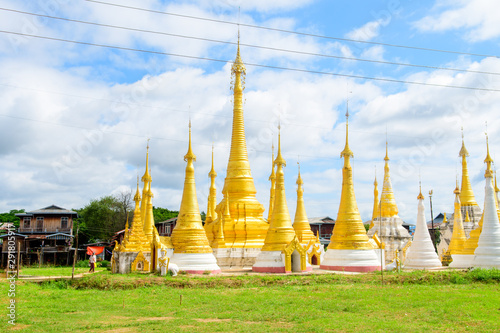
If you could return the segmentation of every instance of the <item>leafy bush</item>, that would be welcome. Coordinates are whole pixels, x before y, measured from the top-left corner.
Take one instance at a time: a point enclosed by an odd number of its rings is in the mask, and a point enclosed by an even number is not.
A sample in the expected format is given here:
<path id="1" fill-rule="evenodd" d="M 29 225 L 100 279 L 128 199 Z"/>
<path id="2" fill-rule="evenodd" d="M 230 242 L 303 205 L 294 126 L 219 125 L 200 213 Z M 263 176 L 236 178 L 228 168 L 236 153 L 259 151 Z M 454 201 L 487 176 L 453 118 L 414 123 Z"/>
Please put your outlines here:
<path id="1" fill-rule="evenodd" d="M 75 266 L 76 267 L 89 267 L 89 260 L 80 260 L 82 261 L 78 261 Z"/>
<path id="2" fill-rule="evenodd" d="M 106 260 L 103 260 L 97 263 L 97 267 L 104 267 L 102 268 L 110 267 L 110 262 Z"/>

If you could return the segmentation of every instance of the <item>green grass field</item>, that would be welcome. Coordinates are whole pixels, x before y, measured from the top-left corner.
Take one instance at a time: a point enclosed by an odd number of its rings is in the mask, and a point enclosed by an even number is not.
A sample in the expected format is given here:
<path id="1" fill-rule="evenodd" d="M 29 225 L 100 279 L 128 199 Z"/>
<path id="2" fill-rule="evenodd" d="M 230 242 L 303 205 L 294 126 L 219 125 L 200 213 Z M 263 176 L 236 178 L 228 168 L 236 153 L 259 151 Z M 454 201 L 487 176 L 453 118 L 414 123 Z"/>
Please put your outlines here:
<path id="1" fill-rule="evenodd" d="M 385 276 L 385 285 L 380 284 L 380 274 L 350 275 L 308 275 L 304 276 L 246 275 L 231 277 L 192 276 L 164 277 L 140 274 L 120 276 L 102 272 L 74 281 L 49 282 L 40 284 L 18 281 L 16 292 L 17 315 L 16 326 L 10 327 L 4 314 L 0 327 L 1 331 L 20 330 L 24 332 L 166 332 L 362 332 L 367 331 L 392 332 L 498 332 L 500 325 L 500 271 L 479 271 L 466 272 L 418 272 L 390 273 Z M 0 304 L 8 304 L 8 285 L 3 281 L 0 285 Z"/>

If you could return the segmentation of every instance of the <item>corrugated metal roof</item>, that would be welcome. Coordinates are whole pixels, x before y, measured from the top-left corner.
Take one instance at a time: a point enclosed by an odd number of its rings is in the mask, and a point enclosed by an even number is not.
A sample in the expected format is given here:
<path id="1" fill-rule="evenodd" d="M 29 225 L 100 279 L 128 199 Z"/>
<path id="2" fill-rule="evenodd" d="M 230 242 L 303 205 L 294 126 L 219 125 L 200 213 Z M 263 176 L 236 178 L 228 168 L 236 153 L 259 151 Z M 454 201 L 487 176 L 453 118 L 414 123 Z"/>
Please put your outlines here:
<path id="1" fill-rule="evenodd" d="M 325 216 L 321 217 L 316 217 L 308 218 L 309 223 L 312 224 L 317 224 L 330 223 L 334 224 L 335 222 L 335 220 L 334 220 L 328 216 Z"/>
<path id="2" fill-rule="evenodd" d="M 77 212 L 60 207 L 55 205 L 51 205 L 44 208 L 39 209 L 32 211 L 24 213 L 15 214 L 16 216 L 21 217 L 25 217 L 32 216 L 35 214 L 56 215 L 73 215 L 77 216 Z"/>

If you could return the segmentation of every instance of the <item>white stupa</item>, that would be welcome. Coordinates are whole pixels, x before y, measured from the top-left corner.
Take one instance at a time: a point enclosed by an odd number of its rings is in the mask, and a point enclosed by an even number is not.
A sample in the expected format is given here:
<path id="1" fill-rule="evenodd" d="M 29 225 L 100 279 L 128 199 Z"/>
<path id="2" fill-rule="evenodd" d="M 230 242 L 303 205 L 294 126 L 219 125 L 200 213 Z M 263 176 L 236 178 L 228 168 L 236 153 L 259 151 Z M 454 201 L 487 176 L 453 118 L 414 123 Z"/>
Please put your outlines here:
<path id="1" fill-rule="evenodd" d="M 418 200 L 418 211 L 416 224 L 416 228 L 413 240 L 409 248 L 404 264 L 404 268 L 413 269 L 435 269 L 443 267 L 435 250 L 425 221 L 424 208 L 424 196 L 422 195 L 421 190 L 417 198 Z"/>
<path id="2" fill-rule="evenodd" d="M 487 167 L 485 174 L 485 198 L 482 231 L 479 237 L 478 245 L 474 253 L 474 257 L 472 261 L 472 267 L 489 268 L 500 268 L 500 227 L 499 218 L 497 212 L 497 206 L 493 184 L 493 172 L 491 169 L 492 160 L 489 153 L 488 138 L 487 139 L 487 156 L 485 160 Z"/>

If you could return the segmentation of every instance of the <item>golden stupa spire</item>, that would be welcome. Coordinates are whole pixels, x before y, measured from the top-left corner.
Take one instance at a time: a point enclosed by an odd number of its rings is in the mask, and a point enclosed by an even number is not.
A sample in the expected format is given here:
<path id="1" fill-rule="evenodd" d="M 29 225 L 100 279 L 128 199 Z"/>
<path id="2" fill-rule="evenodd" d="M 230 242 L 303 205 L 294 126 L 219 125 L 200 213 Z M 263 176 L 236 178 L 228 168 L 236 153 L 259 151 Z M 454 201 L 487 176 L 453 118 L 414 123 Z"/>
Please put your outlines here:
<path id="1" fill-rule="evenodd" d="M 349 114 L 347 110 L 346 115 L 346 144 L 344 149 L 341 154 L 344 159 L 344 165 L 342 170 L 343 176 L 341 198 L 336 222 L 328 249 L 334 249 L 345 250 L 349 249 L 356 250 L 361 250 L 374 249 L 370 243 L 360 215 L 355 197 L 354 191 L 352 171 L 352 167 L 350 163 L 350 158 L 354 156 L 348 145 L 348 118 Z"/>
<path id="2" fill-rule="evenodd" d="M 137 188 L 136 193 L 134 197 L 135 205 L 133 216 L 132 226 L 127 235 L 125 244 L 122 244 L 122 251 L 131 252 L 141 252 L 139 251 L 147 252 L 152 251 L 143 230 L 143 224 L 141 218 L 141 214 L 140 205 L 141 197 L 139 189 L 139 176 L 137 182 Z"/>
<path id="3" fill-rule="evenodd" d="M 298 185 L 297 190 L 297 202 L 295 216 L 293 226 L 296 234 L 299 241 L 302 245 L 307 245 L 311 240 L 314 241 L 317 239 L 311 229 L 308 218 L 306 213 L 303 195 L 304 191 L 302 185 L 303 187 L 303 181 L 301 177 L 300 170 L 300 165 L 297 161 L 298 167 L 298 175 L 296 183 Z"/>
<path id="4" fill-rule="evenodd" d="M 280 251 L 293 240 L 296 235 L 290 217 L 285 194 L 284 170 L 282 168 L 286 166 L 286 162 L 281 153 L 280 126 L 279 124 L 278 141 L 278 147 L 277 156 L 274 162 L 277 166 L 276 177 L 276 189 L 273 213 L 267 234 L 261 251 Z"/>
<path id="5" fill-rule="evenodd" d="M 142 178 L 141 179 L 144 184 L 142 194 L 142 199 L 140 209 L 141 207 L 141 212 L 140 217 L 144 224 L 146 214 L 147 206 L 147 193 L 150 191 L 151 187 L 152 178 L 150 174 L 149 163 L 149 143 L 150 139 L 148 138 L 147 142 L 147 146 L 146 163 L 145 172 Z"/>
<path id="6" fill-rule="evenodd" d="M 465 243 L 463 250 L 461 254 L 468 255 L 473 255 L 478 245 L 479 238 L 481 234 L 482 230 L 484 215 L 484 209 L 483 213 L 479 222 L 478 227 L 470 232 L 469 237 Z M 484 161 L 487 164 L 487 168 L 485 174 L 485 178 L 491 178 L 491 182 L 493 183 L 491 167 L 491 163 L 494 162 L 489 153 L 488 137 L 486 133 L 487 155 Z M 468 215 L 467 213 L 466 220 L 467 222 Z"/>
<path id="7" fill-rule="evenodd" d="M 212 144 L 212 162 L 211 169 L 208 175 L 210 177 L 211 181 L 209 192 L 207 208 L 206 219 L 205 224 L 210 223 L 215 220 L 216 220 L 217 216 L 217 214 L 215 210 L 216 206 L 216 192 L 215 179 L 217 176 L 217 174 L 214 168 L 214 147 Z"/>
<path id="8" fill-rule="evenodd" d="M 424 197 L 421 190 L 421 181 L 419 181 L 419 195 L 417 197 L 418 200 L 423 200 L 424 198 Z"/>
<path id="9" fill-rule="evenodd" d="M 154 221 L 153 208 L 152 199 L 154 196 L 150 188 L 148 192 L 145 194 L 147 198 L 146 199 L 146 206 L 145 210 L 146 210 L 145 216 L 143 221 L 144 227 L 144 232 L 151 245 L 153 241 L 154 228 L 155 230 Z M 142 214 L 142 209 L 141 212 Z"/>
<path id="10" fill-rule="evenodd" d="M 389 167 L 388 146 L 388 142 L 386 138 L 386 154 L 384 158 L 385 163 L 384 170 L 384 179 L 382 191 L 381 195 L 380 204 L 381 218 L 387 218 L 392 217 L 398 214 L 398 207 L 397 207 L 394 195 L 390 178 Z"/>
<path id="11" fill-rule="evenodd" d="M 274 159 L 274 142 L 272 145 L 272 171 L 270 176 L 269 179 L 271 181 L 270 196 L 269 206 L 268 213 L 268 220 L 267 218 L 268 223 L 270 223 L 272 216 L 273 209 L 274 205 L 275 195 L 276 181 L 276 177 Z"/>
<path id="12" fill-rule="evenodd" d="M 377 218 L 380 213 L 379 208 L 378 188 L 378 184 L 376 174 L 376 170 L 375 173 L 375 177 L 373 185 L 374 185 L 374 201 L 372 215 L 372 220 L 370 224 L 369 228 L 372 228 L 374 225 L 374 219 Z"/>
<path id="13" fill-rule="evenodd" d="M 224 233 L 226 243 L 236 248 L 261 248 L 269 225 L 263 218 L 264 206 L 257 201 L 255 185 L 251 173 L 246 144 L 244 124 L 243 103 L 243 99 L 244 81 L 246 70 L 240 56 L 239 41 L 236 58 L 231 69 L 233 81 L 233 97 L 234 101 L 231 145 L 226 177 L 224 183 L 223 194 L 229 193 L 231 197 L 231 205 L 229 208 L 232 216 L 238 217 L 224 226 Z M 219 220 L 225 209 L 226 201 L 223 199 L 216 208 Z"/>
<path id="14" fill-rule="evenodd" d="M 484 161 L 487 165 L 487 168 L 485 172 L 485 178 L 492 178 L 493 176 L 493 172 L 491 167 L 493 160 L 490 155 L 489 151 L 489 147 L 488 136 L 486 133 L 487 156 Z"/>
<path id="15" fill-rule="evenodd" d="M 188 151 L 184 158 L 187 163 L 185 174 L 185 179 L 182 199 L 178 216 L 177 223 L 172 233 L 171 240 L 174 247 L 174 253 L 211 253 L 212 249 L 210 248 L 206 234 L 203 228 L 201 218 L 196 192 L 196 188 L 193 162 L 197 159 L 192 150 L 191 139 L 191 120 L 189 123 L 189 144 Z"/>
<path id="16" fill-rule="evenodd" d="M 462 251 L 467 238 L 464 231 L 462 220 L 461 206 L 460 197 L 460 191 L 458 185 L 458 180 L 457 178 L 456 187 L 454 191 L 455 197 L 454 208 L 453 233 L 449 245 L 447 252 L 450 254 L 461 254 Z M 468 218 L 468 210 L 467 213 L 466 222 Z"/>
<path id="17" fill-rule="evenodd" d="M 463 127 L 461 128 L 462 134 L 462 145 L 458 156 L 462 158 L 462 178 L 460 194 L 460 201 L 462 206 L 472 206 L 477 205 L 470 181 L 468 173 L 467 161 L 466 159 L 469 155 L 464 143 L 464 138 Z"/>

